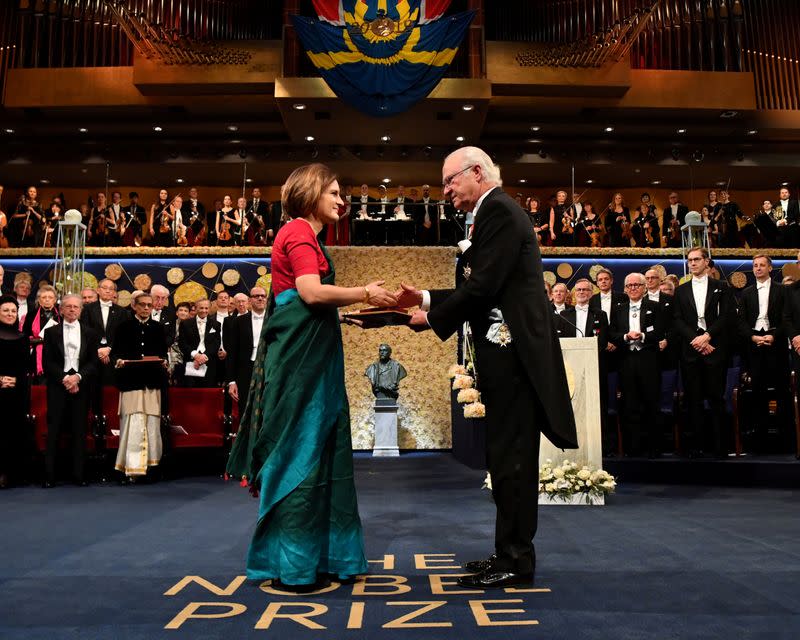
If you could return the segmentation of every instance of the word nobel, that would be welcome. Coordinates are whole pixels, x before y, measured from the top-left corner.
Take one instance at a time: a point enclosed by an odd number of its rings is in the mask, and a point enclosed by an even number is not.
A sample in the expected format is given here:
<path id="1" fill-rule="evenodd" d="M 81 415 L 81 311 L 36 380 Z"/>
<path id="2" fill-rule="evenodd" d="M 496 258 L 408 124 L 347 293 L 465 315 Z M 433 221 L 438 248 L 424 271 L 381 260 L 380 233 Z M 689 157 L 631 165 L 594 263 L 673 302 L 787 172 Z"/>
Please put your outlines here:
<path id="1" fill-rule="evenodd" d="M 343 624 L 346 629 L 362 629 L 368 612 L 367 601 L 373 599 L 369 607 L 369 622 L 378 618 L 383 629 L 454 627 L 453 622 L 447 618 L 448 607 L 466 605 L 477 627 L 538 625 L 538 620 L 529 618 L 524 608 L 518 608 L 524 602 L 522 598 L 488 599 L 473 597 L 486 595 L 484 591 L 465 589 L 457 585 L 456 579 L 463 573 L 431 573 L 426 576 L 428 580 L 427 589 L 433 599 L 422 599 L 407 595 L 413 590 L 406 576 L 387 574 L 371 574 L 359 577 L 353 584 L 344 585 L 334 582 L 328 587 L 301 597 L 306 598 L 349 588 L 353 600 L 345 611 L 346 621 L 340 608 L 334 613 L 322 602 L 292 601 L 269 602 L 256 621 L 253 629 L 270 629 L 276 621 L 284 621 L 311 630 L 322 630 Z M 243 603 L 225 601 L 191 601 L 166 624 L 165 629 L 178 629 L 191 620 L 206 620 L 230 618 L 245 614 L 249 608 Z M 185 576 L 163 594 L 174 597 L 191 585 L 202 587 L 215 596 L 226 597 L 234 595 L 246 581 L 246 576 L 237 576 L 226 586 L 219 586 L 199 576 Z M 415 554 L 414 560 L 415 569 L 425 571 L 458 570 L 460 566 L 452 563 L 455 554 Z M 266 582 L 260 585 L 261 592 L 285 598 L 300 598 L 301 596 L 275 590 Z M 387 571 L 395 569 L 395 557 L 387 554 L 382 560 L 369 561 Z M 506 594 L 551 593 L 549 588 L 532 588 L 526 589 L 506 588 Z M 440 596 L 473 595 L 465 602 L 452 603 Z M 385 602 L 373 603 L 375 598 L 393 598 Z M 393 599 L 403 595 L 409 599 Z"/>

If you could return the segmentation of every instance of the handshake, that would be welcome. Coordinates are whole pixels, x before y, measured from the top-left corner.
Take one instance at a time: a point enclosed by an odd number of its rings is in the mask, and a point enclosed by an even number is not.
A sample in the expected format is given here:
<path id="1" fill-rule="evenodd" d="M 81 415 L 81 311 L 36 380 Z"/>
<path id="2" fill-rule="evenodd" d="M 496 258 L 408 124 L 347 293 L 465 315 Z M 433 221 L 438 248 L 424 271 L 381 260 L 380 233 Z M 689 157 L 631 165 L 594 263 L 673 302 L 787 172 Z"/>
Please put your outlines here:
<path id="1" fill-rule="evenodd" d="M 409 308 L 422 306 L 423 301 L 423 293 L 411 284 L 401 283 L 401 288 L 393 293 L 383 288 L 384 280 L 369 283 L 365 288 L 367 295 L 364 301 L 373 306 L 386 308 L 391 307 Z M 408 325 L 413 331 L 422 331 L 430 328 L 427 318 L 427 311 L 417 308 L 411 315 Z"/>

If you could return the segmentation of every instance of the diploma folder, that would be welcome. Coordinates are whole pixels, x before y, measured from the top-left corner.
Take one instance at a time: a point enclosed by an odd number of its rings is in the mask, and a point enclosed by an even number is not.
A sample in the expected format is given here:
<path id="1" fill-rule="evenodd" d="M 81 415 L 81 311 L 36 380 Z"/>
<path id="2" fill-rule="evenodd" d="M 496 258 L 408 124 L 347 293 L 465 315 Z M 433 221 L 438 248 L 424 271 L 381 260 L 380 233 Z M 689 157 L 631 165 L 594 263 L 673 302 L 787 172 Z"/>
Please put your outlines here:
<path id="1" fill-rule="evenodd" d="M 390 307 L 388 308 L 368 308 L 360 310 L 356 312 L 345 314 L 345 318 L 359 322 L 363 328 L 377 328 L 389 326 L 408 326 L 411 316 L 405 308 Z"/>

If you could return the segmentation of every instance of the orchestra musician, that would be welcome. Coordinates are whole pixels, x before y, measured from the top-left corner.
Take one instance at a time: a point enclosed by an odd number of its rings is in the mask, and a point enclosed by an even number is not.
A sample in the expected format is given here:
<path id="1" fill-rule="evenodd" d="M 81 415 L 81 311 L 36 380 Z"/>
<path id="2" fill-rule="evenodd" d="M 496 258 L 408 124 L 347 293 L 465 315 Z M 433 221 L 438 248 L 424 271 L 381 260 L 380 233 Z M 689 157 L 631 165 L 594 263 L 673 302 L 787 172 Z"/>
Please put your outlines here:
<path id="1" fill-rule="evenodd" d="M 44 214 L 38 201 L 38 192 L 35 186 L 30 186 L 20 201 L 8 225 L 7 234 L 10 245 L 14 247 L 28 247 L 41 246 L 43 236 Z"/>
<path id="2" fill-rule="evenodd" d="M 731 201 L 729 190 L 720 190 L 719 197 L 722 206 L 719 214 L 722 218 L 723 228 L 721 234 L 721 246 L 728 248 L 735 248 L 744 246 L 744 241 L 750 239 L 756 230 L 752 227 L 752 221 L 749 216 L 745 216 L 737 203 Z"/>
<path id="3" fill-rule="evenodd" d="M 129 205 L 123 209 L 124 213 L 120 226 L 121 242 L 123 246 L 141 246 L 143 234 L 147 223 L 147 216 L 144 207 L 139 205 L 139 194 L 136 192 L 129 192 Z"/>
<path id="4" fill-rule="evenodd" d="M 151 205 L 148 224 L 150 236 L 155 245 L 165 247 L 174 246 L 173 219 L 170 212 L 170 201 L 167 189 L 160 189 L 158 197 L 158 201 Z"/>
<path id="5" fill-rule="evenodd" d="M 241 220 L 236 218 L 236 212 L 233 207 L 233 202 L 230 195 L 225 195 L 223 199 L 223 206 L 217 213 L 215 224 L 215 234 L 217 238 L 217 246 L 233 246 L 235 243 L 235 237 L 234 233 L 236 230 L 232 224 L 236 223 L 237 227 L 241 225 Z"/>
<path id="6" fill-rule="evenodd" d="M 647 203 L 642 202 L 639 208 L 638 215 L 633 222 L 633 226 L 632 231 L 636 246 L 646 248 L 661 248 L 661 243 L 660 230 L 657 218 Z"/>
<path id="7" fill-rule="evenodd" d="M 779 196 L 779 201 L 776 205 L 775 210 L 775 218 L 778 229 L 778 240 L 779 246 L 787 248 L 796 247 L 800 244 L 800 233 L 797 226 L 800 225 L 800 205 L 797 199 L 790 198 L 790 192 L 788 187 L 784 186 L 780 189 Z M 780 210 L 780 217 L 777 215 Z"/>
<path id="8" fill-rule="evenodd" d="M 550 231 L 549 220 L 549 212 L 542 210 L 541 201 L 537 196 L 531 196 L 528 201 L 528 215 L 530 219 L 535 233 L 540 246 L 549 246 L 551 243 L 549 229 Z"/>
<path id="9" fill-rule="evenodd" d="M 264 200 L 259 187 L 252 188 L 252 198 L 247 202 L 246 209 L 252 212 L 254 216 L 259 222 L 259 231 L 261 235 L 259 244 L 265 244 L 271 240 L 275 235 L 269 225 L 269 202 Z"/>
<path id="10" fill-rule="evenodd" d="M 106 245 L 107 223 L 108 223 L 107 212 L 107 202 L 105 193 L 99 192 L 96 196 L 96 205 L 90 209 L 88 232 L 87 231 L 88 244 L 91 246 L 101 247 Z"/>
<path id="11" fill-rule="evenodd" d="M 8 238 L 6 234 L 7 229 L 8 221 L 7 217 L 5 213 L 2 209 L 2 196 L 4 188 L 1 184 L 0 186 L 0 249 L 4 249 L 9 247 Z M 2 281 L 0 279 L 0 285 L 2 285 Z"/>
<path id="12" fill-rule="evenodd" d="M 593 210 L 593 205 L 589 200 L 582 204 L 582 213 L 575 228 L 577 238 L 576 242 L 577 246 L 588 247 L 602 247 L 604 231 L 600 216 Z"/>
<path id="13" fill-rule="evenodd" d="M 626 247 L 630 246 L 632 237 L 631 220 L 629 208 L 624 203 L 624 199 L 621 193 L 618 192 L 614 194 L 611 202 L 606 209 L 604 221 L 609 246 L 614 247 Z"/>
<path id="14" fill-rule="evenodd" d="M 204 204 L 198 200 L 198 191 L 196 187 L 189 188 L 189 196 L 184 202 L 181 212 L 183 221 L 186 227 L 187 244 L 191 246 L 202 245 L 204 240 L 203 234 L 206 222 L 206 212 Z"/>
<path id="15" fill-rule="evenodd" d="M 556 203 L 551 207 L 549 219 L 550 235 L 552 241 L 555 246 L 573 246 L 575 242 L 574 233 L 574 209 L 566 203 L 567 193 L 564 189 L 556 192 Z"/>
<path id="16" fill-rule="evenodd" d="M 43 242 L 43 247 L 51 247 L 55 245 L 58 222 L 62 219 L 62 208 L 60 202 L 55 199 L 45 213 L 45 226 Z"/>
<path id="17" fill-rule="evenodd" d="M 124 216 L 124 212 L 121 203 L 122 197 L 120 192 L 114 191 L 111 195 L 111 202 L 106 211 L 106 246 L 121 246 L 121 227 Z"/>

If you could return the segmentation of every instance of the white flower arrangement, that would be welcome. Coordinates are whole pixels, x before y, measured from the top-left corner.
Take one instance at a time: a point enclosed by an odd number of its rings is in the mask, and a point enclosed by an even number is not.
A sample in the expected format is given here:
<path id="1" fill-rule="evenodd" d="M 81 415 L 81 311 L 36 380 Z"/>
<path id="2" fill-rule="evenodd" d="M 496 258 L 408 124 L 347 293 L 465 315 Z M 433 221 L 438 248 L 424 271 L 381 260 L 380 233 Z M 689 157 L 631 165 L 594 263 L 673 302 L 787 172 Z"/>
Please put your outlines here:
<path id="1" fill-rule="evenodd" d="M 580 466 L 576 463 L 565 459 L 559 466 L 554 466 L 549 458 L 539 470 L 539 493 L 547 495 L 550 500 L 557 500 L 568 502 L 575 494 L 584 496 L 587 504 L 593 504 L 597 498 L 614 493 L 617 485 L 615 478 L 602 469 L 598 470 L 586 465 Z"/>
<path id="2" fill-rule="evenodd" d="M 456 374 L 453 380 L 452 387 L 453 390 L 457 390 L 473 388 L 475 381 L 473 377 L 466 375 Z"/>
<path id="3" fill-rule="evenodd" d="M 576 495 L 582 496 L 587 504 L 592 504 L 599 498 L 614 493 L 617 485 L 615 478 L 603 470 L 596 470 L 587 465 L 581 466 L 568 460 L 563 461 L 559 466 L 554 466 L 549 458 L 539 470 L 539 495 L 543 494 L 553 501 L 557 500 L 568 502 Z M 492 484 L 491 475 L 487 472 L 481 489 L 492 490 Z"/>

